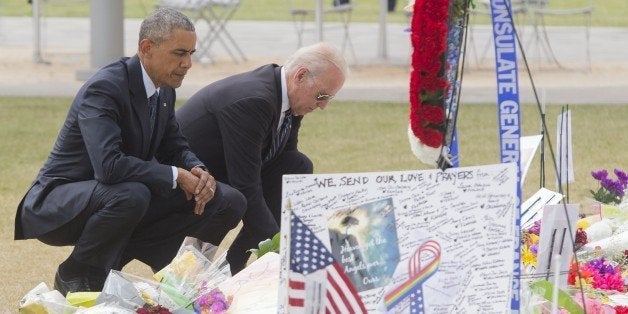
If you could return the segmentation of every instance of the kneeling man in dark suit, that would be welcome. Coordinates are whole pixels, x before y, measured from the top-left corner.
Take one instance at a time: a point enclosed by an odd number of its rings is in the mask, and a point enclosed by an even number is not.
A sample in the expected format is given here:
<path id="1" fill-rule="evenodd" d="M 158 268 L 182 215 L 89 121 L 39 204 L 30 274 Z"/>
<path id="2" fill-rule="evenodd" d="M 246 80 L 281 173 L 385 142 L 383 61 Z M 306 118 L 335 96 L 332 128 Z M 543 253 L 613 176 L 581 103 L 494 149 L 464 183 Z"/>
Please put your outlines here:
<path id="1" fill-rule="evenodd" d="M 338 49 L 326 42 L 302 48 L 288 58 L 283 67 L 275 64 L 266 65 L 249 72 L 238 74 L 210 84 L 191 97 L 175 114 L 192 149 L 207 166 L 210 172 L 217 180 L 225 182 L 242 192 L 246 198 L 248 207 L 243 219 L 243 227 L 228 251 L 227 258 L 233 274 L 245 268 L 249 255 L 246 250 L 257 247 L 259 242 L 272 236 L 279 231 L 282 175 L 287 174 L 308 174 L 313 172 L 312 162 L 307 156 L 297 150 L 298 132 L 303 116 L 318 108 L 325 109 L 329 102 L 343 85 L 348 71 L 346 61 Z"/>
<path id="2" fill-rule="evenodd" d="M 35 238 L 47 244 L 56 246 L 75 245 L 72 253 L 58 268 L 53 286 L 63 294 L 76 291 L 100 291 L 110 269 L 120 269 L 133 259 L 138 259 L 157 271 L 171 262 L 186 235 L 218 245 L 225 234 L 217 234 L 212 216 L 221 217 L 221 230 L 236 227 L 246 209 L 246 201 L 240 192 L 215 180 L 206 170 L 205 166 L 190 149 L 181 132 L 174 113 L 175 93 L 191 65 L 191 54 L 195 51 L 196 39 L 194 26 L 186 16 L 172 9 L 160 9 L 146 18 L 140 28 L 138 54 L 130 58 L 123 58 L 101 69 L 82 86 L 74 100 L 52 151 L 18 208 L 15 223 L 15 239 Z"/>

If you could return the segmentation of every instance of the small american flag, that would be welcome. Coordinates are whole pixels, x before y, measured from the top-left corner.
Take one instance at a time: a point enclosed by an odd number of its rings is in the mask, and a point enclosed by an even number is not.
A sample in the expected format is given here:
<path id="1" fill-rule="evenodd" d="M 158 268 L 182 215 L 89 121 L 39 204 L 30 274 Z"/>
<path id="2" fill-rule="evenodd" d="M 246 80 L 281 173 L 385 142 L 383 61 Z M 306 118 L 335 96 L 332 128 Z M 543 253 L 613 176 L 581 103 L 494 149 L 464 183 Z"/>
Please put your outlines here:
<path id="1" fill-rule="evenodd" d="M 291 311 L 319 312 L 319 305 L 324 304 L 325 313 L 367 313 L 366 309 L 357 291 L 338 263 L 334 259 L 330 252 L 326 249 L 324 245 L 302 221 L 295 214 L 291 213 L 290 267 L 288 297 L 289 308 Z M 324 271 L 322 282 L 325 290 L 324 296 L 320 296 L 321 285 L 315 279 L 320 271 Z M 306 305 L 306 299 L 310 304 Z"/>

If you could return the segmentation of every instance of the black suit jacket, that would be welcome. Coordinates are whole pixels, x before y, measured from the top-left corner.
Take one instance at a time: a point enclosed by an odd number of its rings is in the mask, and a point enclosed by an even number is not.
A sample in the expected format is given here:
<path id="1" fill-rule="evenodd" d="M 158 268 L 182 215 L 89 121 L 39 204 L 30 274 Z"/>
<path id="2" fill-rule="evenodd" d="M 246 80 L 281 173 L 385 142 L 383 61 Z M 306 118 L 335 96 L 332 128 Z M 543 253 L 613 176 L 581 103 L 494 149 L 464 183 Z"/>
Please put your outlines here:
<path id="1" fill-rule="evenodd" d="M 272 140 L 277 132 L 282 102 L 280 67 L 272 63 L 251 71 L 235 75 L 213 83 L 203 88 L 189 99 L 175 114 L 192 149 L 217 180 L 228 183 L 243 193 L 247 200 L 248 209 L 247 213 L 255 215 L 255 222 L 262 237 L 270 238 L 280 230 L 264 199 L 261 178 L 262 160 L 269 150 Z M 297 149 L 297 139 L 302 116 L 292 118 L 292 130 L 283 151 Z"/>
<path id="2" fill-rule="evenodd" d="M 173 178 L 171 165 L 188 169 L 202 164 L 191 151 L 177 124 L 174 113 L 175 93 L 173 88 L 161 87 L 157 112 L 157 119 L 154 134 L 151 140 L 147 99 L 142 77 L 141 63 L 137 55 L 130 58 L 123 58 L 101 69 L 82 86 L 74 100 L 52 151 L 40 172 L 18 207 L 15 222 L 15 239 L 33 238 L 55 229 L 69 221 L 85 208 L 97 183 L 112 184 L 123 182 L 139 182 L 145 184 L 153 194 L 172 190 Z"/>

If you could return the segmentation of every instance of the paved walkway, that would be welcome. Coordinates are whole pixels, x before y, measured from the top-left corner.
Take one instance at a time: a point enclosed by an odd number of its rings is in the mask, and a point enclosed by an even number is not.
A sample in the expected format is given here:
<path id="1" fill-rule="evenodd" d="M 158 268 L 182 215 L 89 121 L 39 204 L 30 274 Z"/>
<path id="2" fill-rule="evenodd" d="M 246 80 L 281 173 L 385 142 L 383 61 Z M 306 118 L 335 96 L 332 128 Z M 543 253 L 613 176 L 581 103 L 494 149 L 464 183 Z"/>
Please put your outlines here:
<path id="1" fill-rule="evenodd" d="M 628 28 L 592 28 L 590 48 L 592 63 L 590 72 L 586 70 L 585 37 L 583 28 L 555 27 L 548 30 L 554 52 L 562 67 L 547 61 L 547 56 L 541 53 L 532 36 L 534 32 L 530 29 L 523 29 L 525 46 L 532 69 L 531 73 L 540 96 L 549 104 L 612 103 L 628 104 L 628 60 L 624 54 L 628 49 Z M 29 17 L 0 17 L 0 95 L 39 96 L 73 96 L 82 83 L 75 78 L 77 71 L 89 68 L 89 20 L 85 18 L 45 18 L 42 23 L 43 29 L 41 55 L 45 63 L 34 63 L 33 24 Z M 345 100 L 406 102 L 409 72 L 409 58 L 411 51 L 406 26 L 401 24 L 390 24 L 387 28 L 388 39 L 387 58 L 379 58 L 377 46 L 378 25 L 373 23 L 352 23 L 351 36 L 355 52 L 355 59 L 348 51 L 347 56 L 352 65 L 351 75 L 337 98 Z M 230 21 L 227 28 L 249 59 L 245 62 L 235 63 L 218 42 L 210 54 L 215 61 L 211 63 L 196 62 L 178 92 L 179 98 L 187 98 L 203 86 L 217 79 L 271 62 L 280 63 L 296 49 L 297 39 L 291 22 Z M 488 26 L 475 26 L 473 48 L 468 53 L 462 88 L 461 103 L 490 103 L 496 100 L 494 67 L 490 48 L 486 54 L 482 53 L 490 34 Z M 124 45 L 127 56 L 135 53 L 140 19 L 126 19 Z M 530 81 L 526 71 L 520 71 L 521 102 L 530 102 L 534 100 Z M 325 34 L 325 40 L 341 45 L 341 30 L 332 24 Z M 306 44 L 315 42 L 313 30 L 303 39 Z M 202 24 L 196 27 L 201 34 L 205 30 Z M 519 70 L 525 69 L 524 64 L 520 61 Z"/>

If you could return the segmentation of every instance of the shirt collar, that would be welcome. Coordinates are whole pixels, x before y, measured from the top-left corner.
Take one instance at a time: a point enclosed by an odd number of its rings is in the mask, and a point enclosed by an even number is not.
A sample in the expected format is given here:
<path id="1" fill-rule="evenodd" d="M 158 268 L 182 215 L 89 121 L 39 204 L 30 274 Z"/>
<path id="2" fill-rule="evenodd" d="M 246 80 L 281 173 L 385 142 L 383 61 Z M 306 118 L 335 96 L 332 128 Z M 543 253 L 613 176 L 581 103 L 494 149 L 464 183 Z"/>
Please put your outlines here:
<path id="1" fill-rule="evenodd" d="M 281 96 L 282 101 L 281 108 L 281 113 L 283 117 L 283 113 L 287 110 L 290 109 L 289 101 L 287 93 L 287 88 L 286 77 L 285 68 L 281 66 L 281 88 L 282 98 Z"/>
<path id="2" fill-rule="evenodd" d="M 147 73 L 141 61 L 140 59 L 143 81 L 146 93 L 146 98 L 150 98 L 155 92 L 159 92 L 159 88 L 156 88 L 152 80 Z"/>

